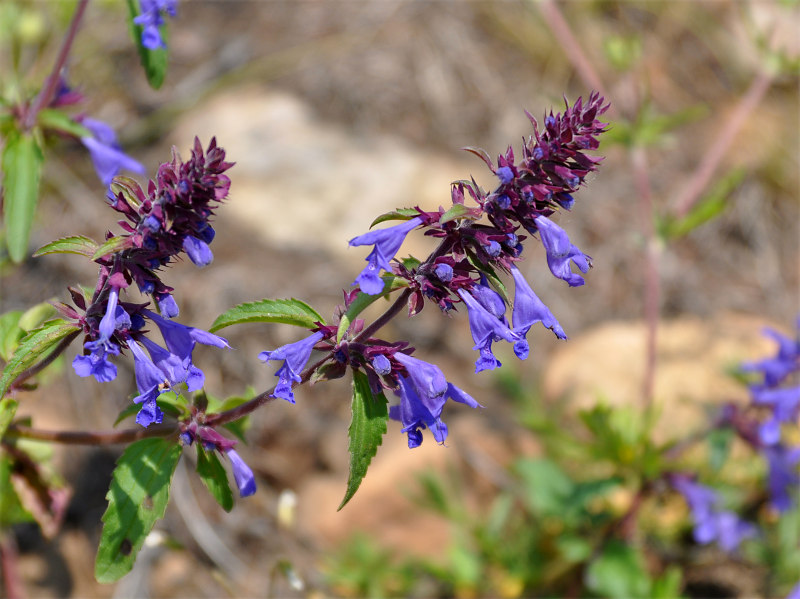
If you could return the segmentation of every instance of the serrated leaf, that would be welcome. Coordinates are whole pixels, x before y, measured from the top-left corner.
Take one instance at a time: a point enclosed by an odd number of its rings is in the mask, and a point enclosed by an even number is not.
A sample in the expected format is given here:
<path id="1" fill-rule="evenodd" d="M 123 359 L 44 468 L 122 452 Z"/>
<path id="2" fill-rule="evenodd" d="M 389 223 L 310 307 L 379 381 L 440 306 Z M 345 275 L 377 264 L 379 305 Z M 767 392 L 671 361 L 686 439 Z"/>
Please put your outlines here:
<path id="1" fill-rule="evenodd" d="M 157 521 L 164 516 L 169 497 L 169 486 L 182 449 L 176 442 L 164 439 L 144 439 L 131 444 L 118 460 L 107 496 L 108 506 L 102 518 L 103 527 L 95 565 L 95 578 L 102 583 L 115 582 L 130 571 L 145 539 Z"/>
<path id="2" fill-rule="evenodd" d="M 491 159 L 486 151 L 480 148 L 469 146 L 460 148 L 463 150 L 469 152 L 482 159 L 488 166 L 494 172 L 494 165 Z"/>
<path id="3" fill-rule="evenodd" d="M 5 367 L 0 378 L 0 397 L 4 396 L 10 386 L 19 375 L 45 357 L 48 351 L 60 341 L 71 334 L 76 334 L 80 331 L 75 324 L 68 323 L 62 319 L 56 319 L 31 332 L 23 338 Z"/>
<path id="4" fill-rule="evenodd" d="M 19 342 L 25 334 L 18 324 L 23 312 L 19 310 L 15 310 L 6 313 L 0 316 L 0 356 L 6 362 L 10 359 Z"/>
<path id="5" fill-rule="evenodd" d="M 314 327 L 316 322 L 325 323 L 324 319 L 316 311 L 303 301 L 292 298 L 293 299 L 265 299 L 255 302 L 240 304 L 220 315 L 213 323 L 209 331 L 214 332 L 231 325 L 256 322 L 273 323 L 280 323 L 309 328 Z"/>
<path id="6" fill-rule="evenodd" d="M 49 254 L 56 254 L 65 253 L 82 255 L 88 257 L 93 257 L 98 248 L 98 243 L 88 237 L 82 236 L 72 236 L 59 239 L 49 243 L 35 251 L 33 256 L 37 257 Z"/>
<path id="7" fill-rule="evenodd" d="M 408 282 L 404 279 L 386 274 L 381 277 L 384 282 L 384 288 L 381 293 L 374 295 L 367 294 L 360 290 L 355 299 L 350 305 L 346 312 L 341 318 L 337 331 L 337 343 L 341 341 L 353 321 L 361 312 L 378 299 L 397 289 L 408 286 Z"/>
<path id="8" fill-rule="evenodd" d="M 148 82 L 153 89 L 159 89 L 165 80 L 168 62 L 168 53 L 166 48 L 159 48 L 152 50 L 145 47 L 142 43 L 142 37 L 143 27 L 134 23 L 133 19 L 139 15 L 138 4 L 135 0 L 127 0 L 129 30 L 136 46 L 140 57 L 140 61 L 144 69 Z M 159 33 L 166 44 L 167 40 L 166 33 L 166 21 L 159 28 Z"/>
<path id="9" fill-rule="evenodd" d="M 37 116 L 37 120 L 40 126 L 46 129 L 50 129 L 69 134 L 79 138 L 84 137 L 92 137 L 91 131 L 84 126 L 73 120 L 70 116 L 58 109 L 45 108 L 40 111 Z"/>
<path id="10" fill-rule="evenodd" d="M 420 215 L 418 210 L 410 208 L 402 208 L 379 215 L 370 225 L 370 229 L 376 225 L 386 221 L 399 220 L 405 221 Z"/>
<path id="11" fill-rule="evenodd" d="M 206 452 L 202 447 L 201 443 L 197 443 L 197 473 L 205 485 L 219 504 L 226 512 L 230 512 L 233 506 L 233 494 L 230 487 L 226 472 L 217 455 L 214 451 L 210 452 Z"/>
<path id="12" fill-rule="evenodd" d="M 38 200 L 38 189 L 44 156 L 32 132 L 12 135 L 7 141 L 2 156 L 3 183 L 4 191 L 3 214 L 5 224 L 6 240 L 9 255 L 13 261 L 19 263 L 25 259 L 28 248 L 28 243 Z"/>
<path id="13" fill-rule="evenodd" d="M 359 371 L 353 371 L 353 396 L 351 408 L 352 418 L 348 432 L 349 438 L 350 465 L 346 493 L 337 511 L 342 509 L 349 501 L 357 491 L 366 473 L 370 463 L 382 441 L 382 437 L 386 433 L 388 416 L 387 401 L 383 393 L 373 396 L 366 374 Z"/>
<path id="14" fill-rule="evenodd" d="M 0 400 L 0 440 L 3 437 L 16 412 L 18 406 L 18 402 L 11 398 L 7 398 Z"/>
<path id="15" fill-rule="evenodd" d="M 93 260 L 97 260 L 109 254 L 115 253 L 123 249 L 127 249 L 131 242 L 131 238 L 127 236 L 115 236 L 104 242 L 94 253 L 91 258 Z"/>
<path id="16" fill-rule="evenodd" d="M 472 210 L 462 204 L 454 204 L 452 207 L 442 214 L 439 220 L 439 224 L 445 224 L 448 222 L 461 218 L 470 217 Z"/>

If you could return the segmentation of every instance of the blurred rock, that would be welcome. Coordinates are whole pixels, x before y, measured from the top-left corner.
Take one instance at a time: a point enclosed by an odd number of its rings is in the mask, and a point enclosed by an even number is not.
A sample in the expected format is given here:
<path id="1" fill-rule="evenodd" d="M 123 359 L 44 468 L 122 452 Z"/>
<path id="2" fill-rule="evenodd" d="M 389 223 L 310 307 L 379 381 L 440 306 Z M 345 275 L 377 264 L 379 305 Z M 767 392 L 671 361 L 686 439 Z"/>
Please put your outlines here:
<path id="1" fill-rule="evenodd" d="M 654 389 L 655 402 L 661 410 L 659 433 L 665 436 L 677 431 L 682 433 L 701 428 L 707 424 L 704 406 L 739 400 L 744 404 L 748 401 L 747 390 L 725 373 L 744 361 L 758 359 L 775 351 L 775 344 L 761 334 L 763 326 L 781 327 L 753 316 L 723 313 L 709 319 L 688 316 L 662 322 L 658 330 L 657 345 L 657 368 Z M 600 400 L 613 407 L 640 404 L 646 356 L 645 345 L 646 324 L 640 321 L 616 322 L 602 324 L 558 347 L 545 371 L 542 391 L 548 401 L 567 401 L 573 410 L 590 408 Z"/>

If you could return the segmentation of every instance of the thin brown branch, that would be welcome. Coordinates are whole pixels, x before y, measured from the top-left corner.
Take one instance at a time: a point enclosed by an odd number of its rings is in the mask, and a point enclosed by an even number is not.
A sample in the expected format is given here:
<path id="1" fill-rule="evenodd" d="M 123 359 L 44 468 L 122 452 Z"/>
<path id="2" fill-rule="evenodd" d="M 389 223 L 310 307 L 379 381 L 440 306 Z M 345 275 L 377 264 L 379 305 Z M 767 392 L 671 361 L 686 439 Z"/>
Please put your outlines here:
<path id="1" fill-rule="evenodd" d="M 129 443 L 142 439 L 157 437 L 177 437 L 179 430 L 177 423 L 153 425 L 147 428 L 124 429 L 117 431 L 60 431 L 36 429 L 31 427 L 13 424 L 9 426 L 4 436 L 4 440 L 19 438 L 24 438 L 70 445 L 105 445 Z"/>

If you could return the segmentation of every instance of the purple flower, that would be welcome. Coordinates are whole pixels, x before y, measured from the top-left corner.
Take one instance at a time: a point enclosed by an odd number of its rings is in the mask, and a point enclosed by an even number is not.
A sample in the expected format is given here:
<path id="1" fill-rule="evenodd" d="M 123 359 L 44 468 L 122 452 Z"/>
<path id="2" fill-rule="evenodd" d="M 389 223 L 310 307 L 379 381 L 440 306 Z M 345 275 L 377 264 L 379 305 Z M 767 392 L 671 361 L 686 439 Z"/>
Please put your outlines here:
<path id="1" fill-rule="evenodd" d="M 772 389 L 766 388 L 759 388 L 752 391 L 753 402 L 758 405 L 765 405 L 771 407 L 773 411 L 772 416 L 762 424 L 759 430 L 760 440 L 767 445 L 775 445 L 780 439 L 780 422 L 796 422 L 800 413 L 800 386 L 794 387 Z"/>
<path id="2" fill-rule="evenodd" d="M 213 261 L 213 255 L 207 243 L 206 242 L 191 236 L 187 236 L 183 242 L 183 250 L 187 253 L 194 264 L 200 267 L 203 267 L 209 264 Z"/>
<path id="3" fill-rule="evenodd" d="M 800 582 L 798 582 L 790 591 L 786 598 L 787 599 L 800 599 Z"/>
<path id="4" fill-rule="evenodd" d="M 800 446 L 791 448 L 780 445 L 764 447 L 762 451 L 766 458 L 769 466 L 768 485 L 771 497 L 771 502 L 774 508 L 781 512 L 789 510 L 792 506 L 791 489 L 797 490 L 800 480 L 797 466 L 800 461 Z"/>
<path id="5" fill-rule="evenodd" d="M 675 475 L 669 478 L 673 487 L 683 495 L 689 506 L 695 523 L 694 532 L 694 539 L 701 544 L 707 544 L 716 540 L 722 549 L 727 552 L 733 552 L 744 539 L 757 535 L 757 529 L 753 524 L 742 521 L 735 513 L 728 511 L 720 511 L 716 509 L 719 499 L 716 492 L 710 488 L 692 481 L 685 475 Z"/>
<path id="6" fill-rule="evenodd" d="M 476 345 L 472 348 L 480 351 L 480 355 L 476 363 L 476 373 L 485 370 L 500 367 L 501 363 L 494 355 L 491 347 L 493 342 L 502 339 L 513 343 L 519 340 L 519 336 L 511 330 L 505 322 L 505 318 L 496 316 L 497 308 L 492 301 L 488 301 L 492 296 L 483 290 L 479 290 L 479 295 L 486 303 L 480 302 L 467 291 L 461 289 L 457 292 L 467 306 L 470 326 L 473 339 Z M 486 309 L 487 304 L 494 309 L 491 311 Z M 473 290 L 480 288 L 480 285 L 474 285 Z"/>
<path id="7" fill-rule="evenodd" d="M 112 128 L 103 122 L 89 118 L 84 118 L 81 123 L 92 132 L 93 137 L 82 137 L 81 141 L 89 151 L 97 174 L 105 186 L 109 185 L 114 177 L 123 169 L 129 170 L 142 175 L 146 170 L 142 164 L 123 153 Z"/>
<path id="8" fill-rule="evenodd" d="M 391 371 L 391 364 L 389 360 L 386 356 L 382 354 L 378 354 L 371 362 L 371 364 L 376 373 L 380 375 L 388 375 Z"/>
<path id="9" fill-rule="evenodd" d="M 793 372 L 800 370 L 800 338 L 793 339 L 767 327 L 763 334 L 774 339 L 778 344 L 778 352 L 774 357 L 755 362 L 746 363 L 741 366 L 742 370 L 750 372 L 758 371 L 763 373 L 765 386 L 770 387 L 778 385 Z M 800 319 L 798 319 L 797 327 L 800 333 Z"/>
<path id="10" fill-rule="evenodd" d="M 256 492 L 256 484 L 253 472 L 241 458 L 235 450 L 231 448 L 226 450 L 226 454 L 230 460 L 232 466 L 234 478 L 240 493 L 240 497 L 246 497 L 252 495 Z"/>
<path id="11" fill-rule="evenodd" d="M 301 373 L 308 361 L 314 346 L 324 336 L 322 332 L 317 332 L 298 342 L 285 345 L 275 350 L 261 352 L 258 357 L 261 361 L 268 362 L 274 360 L 284 360 L 284 364 L 279 369 L 276 374 L 279 379 L 272 396 L 282 398 L 294 404 L 295 400 L 292 389 L 292 383 L 301 381 Z"/>
<path id="12" fill-rule="evenodd" d="M 511 168 L 507 166 L 504 166 L 497 168 L 496 173 L 502 184 L 507 184 L 511 182 L 514 178 L 513 172 Z"/>
<path id="13" fill-rule="evenodd" d="M 515 282 L 515 295 L 512 315 L 513 331 L 522 338 L 514 343 L 514 351 L 518 358 L 525 360 L 529 353 L 529 346 L 525 337 L 533 324 L 540 322 L 560 339 L 567 339 L 564 331 L 547 306 L 537 297 L 518 268 L 511 266 L 511 273 Z"/>
<path id="14" fill-rule="evenodd" d="M 569 238 L 564 230 L 544 216 L 538 216 L 535 221 L 540 234 L 541 241 L 546 251 L 548 265 L 553 275 L 565 281 L 571 286 L 580 286 L 585 284 L 584 278 L 570 270 L 570 262 L 574 263 L 582 273 L 586 273 L 591 265 L 591 258 L 583 253 L 575 246 L 571 244 Z"/>
<path id="15" fill-rule="evenodd" d="M 135 341 L 130 340 L 128 344 L 134 356 L 136 382 L 140 395 L 134 398 L 134 402 L 142 405 L 135 422 L 146 428 L 153 423 L 161 423 L 163 419 L 163 414 L 156 401 L 162 390 L 162 385 L 166 379 L 165 374 L 146 356 L 144 352 Z"/>
<path id="16" fill-rule="evenodd" d="M 384 229 L 369 232 L 349 240 L 349 246 L 375 245 L 373 249 L 366 259 L 368 264 L 353 284 L 358 284 L 363 292 L 370 295 L 377 295 L 383 291 L 384 285 L 378 274 L 381 269 L 388 271 L 392 270 L 390 262 L 398 251 L 408 233 L 413 229 L 423 223 L 422 218 L 416 217 L 403 223 Z"/>
<path id="17" fill-rule="evenodd" d="M 161 313 L 168 318 L 176 318 L 179 314 L 179 308 L 172 295 L 166 294 L 156 298 Z"/>
<path id="18" fill-rule="evenodd" d="M 185 382 L 189 392 L 196 391 L 202 388 L 204 383 L 204 375 L 202 371 L 191 363 L 191 359 L 182 357 L 169 352 L 146 337 L 142 337 L 140 341 L 148 351 L 153 362 L 165 375 L 171 386 L 175 386 Z"/>
<path id="19" fill-rule="evenodd" d="M 438 263 L 434 268 L 434 273 L 440 281 L 446 283 L 451 281 L 454 273 L 454 269 L 450 265 L 443 263 Z"/>
<path id="20" fill-rule="evenodd" d="M 402 432 L 408 433 L 408 448 L 418 447 L 422 441 L 421 429 L 429 428 L 438 443 L 443 443 L 447 437 L 448 431 L 446 424 L 441 420 L 441 413 L 448 398 L 474 408 L 480 406 L 476 400 L 454 385 L 447 382 L 441 370 L 434 365 L 399 352 L 394 357 L 408 371 L 408 377 L 399 377 L 399 389 L 400 405 L 390 407 L 390 417 L 401 422 L 403 426 Z"/>
<path id="21" fill-rule="evenodd" d="M 108 343 L 109 344 L 99 346 L 88 355 L 84 355 L 76 356 L 72 363 L 73 368 L 77 375 L 82 377 L 93 376 L 99 382 L 109 382 L 115 379 L 117 375 L 117 369 L 115 365 L 108 360 L 107 355 L 119 355 L 119 348 L 116 344 Z"/>
<path id="22" fill-rule="evenodd" d="M 166 47 L 160 34 L 159 27 L 165 22 L 161 13 L 165 13 L 173 17 L 177 15 L 177 0 L 140 0 L 141 14 L 134 18 L 134 23 L 143 27 L 142 38 L 142 45 L 148 49 L 153 50 Z"/>

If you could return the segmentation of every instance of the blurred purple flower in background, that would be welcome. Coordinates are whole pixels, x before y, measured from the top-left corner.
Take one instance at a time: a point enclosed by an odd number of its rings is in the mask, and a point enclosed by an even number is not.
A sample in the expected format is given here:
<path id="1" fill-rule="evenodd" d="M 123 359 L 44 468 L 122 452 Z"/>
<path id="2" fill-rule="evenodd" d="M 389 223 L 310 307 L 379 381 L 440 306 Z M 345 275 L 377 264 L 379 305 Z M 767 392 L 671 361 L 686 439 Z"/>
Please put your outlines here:
<path id="1" fill-rule="evenodd" d="M 173 17 L 177 16 L 177 0 L 139 0 L 141 11 L 140 15 L 134 18 L 133 22 L 138 25 L 143 27 L 142 36 L 142 45 L 148 49 L 153 50 L 166 47 L 159 30 L 160 26 L 165 23 L 163 13 Z"/>
<path id="2" fill-rule="evenodd" d="M 97 174 L 104 185 L 109 186 L 114 176 L 124 169 L 140 174 L 145 172 L 144 165 L 123 153 L 113 129 L 107 123 L 86 117 L 82 119 L 81 124 L 87 128 L 92 133 L 92 137 L 82 137 L 81 141 L 89 151 Z"/>

